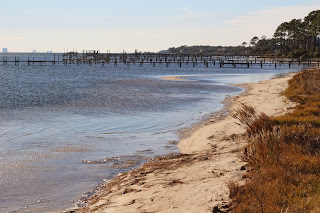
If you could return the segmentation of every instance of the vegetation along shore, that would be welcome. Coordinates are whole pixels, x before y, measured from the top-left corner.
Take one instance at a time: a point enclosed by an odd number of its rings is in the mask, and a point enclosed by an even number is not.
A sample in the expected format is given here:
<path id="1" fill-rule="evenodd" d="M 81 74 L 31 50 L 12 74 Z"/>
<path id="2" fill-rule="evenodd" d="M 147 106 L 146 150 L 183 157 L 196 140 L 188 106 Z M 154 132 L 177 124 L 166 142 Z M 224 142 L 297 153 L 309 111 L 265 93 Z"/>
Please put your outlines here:
<path id="1" fill-rule="evenodd" d="M 248 180 L 244 186 L 240 186 L 234 183 L 229 185 L 230 189 L 230 193 L 233 203 L 233 212 L 320 212 L 320 160 L 319 156 L 320 152 L 320 70 L 310 70 L 299 73 L 290 80 L 288 88 L 282 94 L 299 105 L 290 113 L 272 118 L 263 114 L 258 114 L 251 106 L 246 106 L 236 112 L 234 115 L 239 121 L 247 126 L 246 139 L 248 144 L 241 158 L 248 163 L 250 170 L 247 176 Z"/>

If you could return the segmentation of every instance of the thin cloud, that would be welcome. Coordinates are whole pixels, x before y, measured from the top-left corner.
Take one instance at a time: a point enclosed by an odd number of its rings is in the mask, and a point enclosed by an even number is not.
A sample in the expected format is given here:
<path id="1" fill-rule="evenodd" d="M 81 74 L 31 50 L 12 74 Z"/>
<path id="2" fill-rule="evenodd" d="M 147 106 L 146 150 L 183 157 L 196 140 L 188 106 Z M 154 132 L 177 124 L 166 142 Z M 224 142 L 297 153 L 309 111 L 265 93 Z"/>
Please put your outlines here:
<path id="1" fill-rule="evenodd" d="M 297 6 L 281 7 L 255 11 L 250 14 L 251 15 L 244 16 L 240 16 L 233 19 L 227 20 L 224 23 L 228 25 L 232 25 L 234 27 L 239 26 L 243 27 L 243 25 L 248 25 L 247 27 L 259 26 L 263 27 L 263 25 L 268 25 L 277 26 L 283 22 L 285 21 L 289 21 L 294 18 L 299 19 L 297 18 L 302 18 L 308 15 L 308 13 L 319 8 L 320 8 L 320 4 L 315 4 L 317 5 L 307 6 Z"/>
<path id="2" fill-rule="evenodd" d="M 182 7 L 184 8 L 178 8 L 175 10 L 180 11 L 188 11 L 190 9 L 186 7 Z"/>
<path id="3" fill-rule="evenodd" d="M 176 11 L 177 11 L 176 14 L 169 16 L 166 17 L 166 19 L 172 23 L 180 23 L 178 24 L 185 23 L 196 22 L 201 23 L 207 16 L 208 18 L 208 14 L 194 10 L 191 9 L 186 7 L 182 7 L 184 8 L 177 8 Z"/>

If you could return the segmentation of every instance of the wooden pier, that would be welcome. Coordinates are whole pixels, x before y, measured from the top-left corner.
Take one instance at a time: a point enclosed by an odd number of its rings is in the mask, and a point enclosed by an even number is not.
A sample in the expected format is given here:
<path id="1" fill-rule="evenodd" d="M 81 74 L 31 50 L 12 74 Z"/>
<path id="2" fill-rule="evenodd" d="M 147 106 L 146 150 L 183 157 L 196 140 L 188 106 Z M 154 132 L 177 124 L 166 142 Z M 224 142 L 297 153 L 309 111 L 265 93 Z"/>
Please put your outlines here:
<path id="1" fill-rule="evenodd" d="M 249 68 L 253 66 L 258 66 L 262 68 L 266 66 L 273 66 L 276 68 L 283 65 L 290 68 L 292 65 L 315 66 L 315 65 L 319 67 L 320 63 L 320 59 L 307 59 L 303 60 L 297 59 L 267 58 L 261 58 L 254 56 L 249 57 L 243 56 L 219 56 L 200 54 L 173 54 L 151 53 L 100 53 L 100 51 L 83 51 L 83 53 L 74 52 L 70 52 L 62 54 L 53 54 L 46 56 L 46 55 L 38 57 L 22 57 L 10 55 L 8 56 L 0 56 L 0 64 L 29 65 L 27 66 L 36 65 L 62 65 L 66 66 L 71 65 L 90 65 L 88 66 L 97 65 L 114 65 L 112 66 L 125 65 L 129 66 L 132 65 L 141 66 L 148 64 L 154 67 L 157 65 L 165 64 L 166 67 L 176 64 L 180 67 L 192 65 L 194 67 L 201 65 L 204 67 L 211 67 L 218 66 L 221 68 L 228 68 L 232 67 L 235 68 L 240 67 L 245 68 Z"/>

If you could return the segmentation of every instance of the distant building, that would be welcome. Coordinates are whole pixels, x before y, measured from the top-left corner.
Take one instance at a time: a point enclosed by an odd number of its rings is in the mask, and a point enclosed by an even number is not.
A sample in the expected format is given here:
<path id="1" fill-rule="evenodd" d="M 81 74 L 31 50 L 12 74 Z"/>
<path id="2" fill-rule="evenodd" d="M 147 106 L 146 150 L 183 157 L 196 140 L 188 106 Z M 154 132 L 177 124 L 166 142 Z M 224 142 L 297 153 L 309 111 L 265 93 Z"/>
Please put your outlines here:
<path id="1" fill-rule="evenodd" d="M 170 51 L 166 50 L 162 50 L 158 52 L 161 54 L 166 54 Z"/>
<path id="2" fill-rule="evenodd" d="M 1 52 L 6 53 L 8 52 L 8 49 L 7 48 L 3 48 L 3 51 Z"/>
<path id="3" fill-rule="evenodd" d="M 32 50 L 32 53 L 36 53 L 36 50 Z"/>
<path id="4" fill-rule="evenodd" d="M 47 51 L 47 53 L 52 53 L 52 50 L 48 50 L 50 51 Z"/>

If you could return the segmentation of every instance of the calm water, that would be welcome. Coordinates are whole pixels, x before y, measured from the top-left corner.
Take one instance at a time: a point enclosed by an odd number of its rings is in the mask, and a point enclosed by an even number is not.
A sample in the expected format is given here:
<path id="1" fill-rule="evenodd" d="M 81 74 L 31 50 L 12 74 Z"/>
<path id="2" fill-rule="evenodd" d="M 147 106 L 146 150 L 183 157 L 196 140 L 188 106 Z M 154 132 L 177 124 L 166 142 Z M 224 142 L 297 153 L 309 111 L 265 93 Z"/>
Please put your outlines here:
<path id="1" fill-rule="evenodd" d="M 229 84 L 254 82 L 271 78 L 281 73 L 293 72 L 300 69 L 283 67 L 276 69 L 270 67 L 245 69 L 239 68 L 219 68 L 212 65 L 207 68 L 199 66 L 193 69 L 192 65 L 181 67 L 172 63 L 169 67 L 161 66 L 154 67 L 146 65 L 142 67 L 121 65 L 117 67 L 111 65 L 105 66 L 28 66 L 0 65 L 0 208 L 0 212 L 38 212 L 59 211 L 72 206 L 82 195 L 95 187 L 100 181 L 135 167 L 151 157 L 179 151 L 176 146 L 167 142 L 180 139 L 176 131 L 200 121 L 209 113 L 214 113 L 223 107 L 221 103 L 226 97 L 238 94 L 243 90 Z M 195 81 L 165 81 L 160 78 L 169 75 L 184 75 Z M 196 77 L 192 75 L 211 75 Z"/>

